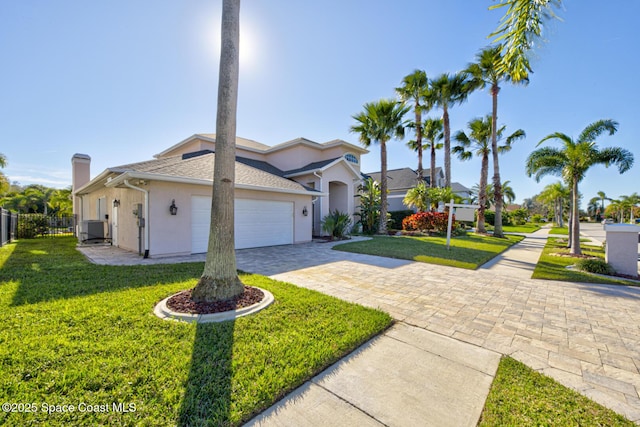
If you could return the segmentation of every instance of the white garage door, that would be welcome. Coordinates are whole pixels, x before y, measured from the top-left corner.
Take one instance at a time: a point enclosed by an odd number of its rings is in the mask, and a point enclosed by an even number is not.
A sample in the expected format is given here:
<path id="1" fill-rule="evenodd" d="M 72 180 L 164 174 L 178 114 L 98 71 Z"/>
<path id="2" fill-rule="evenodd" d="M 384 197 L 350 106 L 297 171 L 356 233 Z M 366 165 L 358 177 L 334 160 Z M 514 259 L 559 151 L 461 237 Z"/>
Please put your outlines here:
<path id="1" fill-rule="evenodd" d="M 293 202 L 244 199 L 235 199 L 235 249 L 289 244 L 293 244 Z M 192 253 L 202 253 L 207 251 L 209 227 L 210 221 L 211 197 L 199 196 L 192 196 L 191 206 L 192 210 Z"/>

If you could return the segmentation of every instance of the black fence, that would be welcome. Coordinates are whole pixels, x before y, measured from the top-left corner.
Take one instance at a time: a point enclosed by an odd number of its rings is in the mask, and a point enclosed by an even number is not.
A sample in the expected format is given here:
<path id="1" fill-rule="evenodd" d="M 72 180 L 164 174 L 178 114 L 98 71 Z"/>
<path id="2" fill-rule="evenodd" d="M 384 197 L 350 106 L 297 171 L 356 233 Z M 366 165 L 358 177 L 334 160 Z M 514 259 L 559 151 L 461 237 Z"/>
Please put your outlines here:
<path id="1" fill-rule="evenodd" d="M 68 236 L 75 236 L 75 231 L 76 219 L 74 215 L 55 215 L 33 214 L 19 214 L 17 217 L 17 223 L 16 238 L 31 238 L 54 237 L 67 235 Z"/>
<path id="2" fill-rule="evenodd" d="M 10 242 L 16 238 L 17 225 L 18 221 L 18 214 L 9 211 L 2 208 L 0 208 L 0 247 L 5 245 L 6 243 Z"/>

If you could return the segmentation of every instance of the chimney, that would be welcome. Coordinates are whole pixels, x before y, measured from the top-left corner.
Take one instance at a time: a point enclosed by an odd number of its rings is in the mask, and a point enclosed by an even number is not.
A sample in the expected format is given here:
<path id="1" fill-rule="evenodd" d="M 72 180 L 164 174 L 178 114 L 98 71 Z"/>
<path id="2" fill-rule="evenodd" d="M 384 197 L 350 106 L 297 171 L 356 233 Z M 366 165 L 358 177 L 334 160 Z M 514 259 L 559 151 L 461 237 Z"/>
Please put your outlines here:
<path id="1" fill-rule="evenodd" d="M 72 183 L 73 205 L 73 213 L 76 215 L 81 214 L 79 201 L 75 194 L 77 190 L 86 184 L 90 181 L 90 167 L 91 159 L 89 155 L 76 153 L 73 156 L 71 160 L 72 166 Z"/>

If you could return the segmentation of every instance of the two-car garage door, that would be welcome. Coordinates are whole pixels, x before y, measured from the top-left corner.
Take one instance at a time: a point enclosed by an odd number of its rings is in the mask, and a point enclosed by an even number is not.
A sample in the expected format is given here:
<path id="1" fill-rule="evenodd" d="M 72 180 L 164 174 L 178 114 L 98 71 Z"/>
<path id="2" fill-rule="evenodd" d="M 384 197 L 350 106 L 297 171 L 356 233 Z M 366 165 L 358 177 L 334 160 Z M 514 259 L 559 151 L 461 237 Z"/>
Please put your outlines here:
<path id="1" fill-rule="evenodd" d="M 235 249 L 289 244 L 293 244 L 293 203 L 280 201 L 244 199 L 235 199 Z M 211 197 L 201 196 L 192 196 L 191 205 L 192 231 L 192 253 L 202 253 L 207 251 L 209 229 L 210 225 L 211 205 Z"/>

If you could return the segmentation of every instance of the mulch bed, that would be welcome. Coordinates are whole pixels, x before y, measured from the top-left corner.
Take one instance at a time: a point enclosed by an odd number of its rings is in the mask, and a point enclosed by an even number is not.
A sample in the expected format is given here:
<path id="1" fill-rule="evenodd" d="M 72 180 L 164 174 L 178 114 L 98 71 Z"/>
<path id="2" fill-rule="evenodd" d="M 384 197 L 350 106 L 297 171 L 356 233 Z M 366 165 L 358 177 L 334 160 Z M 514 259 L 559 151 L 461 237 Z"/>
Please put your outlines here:
<path id="1" fill-rule="evenodd" d="M 183 291 L 171 297 L 167 302 L 167 306 L 172 310 L 176 312 L 194 314 L 207 314 L 225 312 L 247 307 L 260 302 L 264 299 L 265 295 L 260 289 L 248 286 L 244 286 L 244 293 L 228 300 L 220 301 L 209 303 L 197 303 L 191 299 L 192 289 Z"/>

